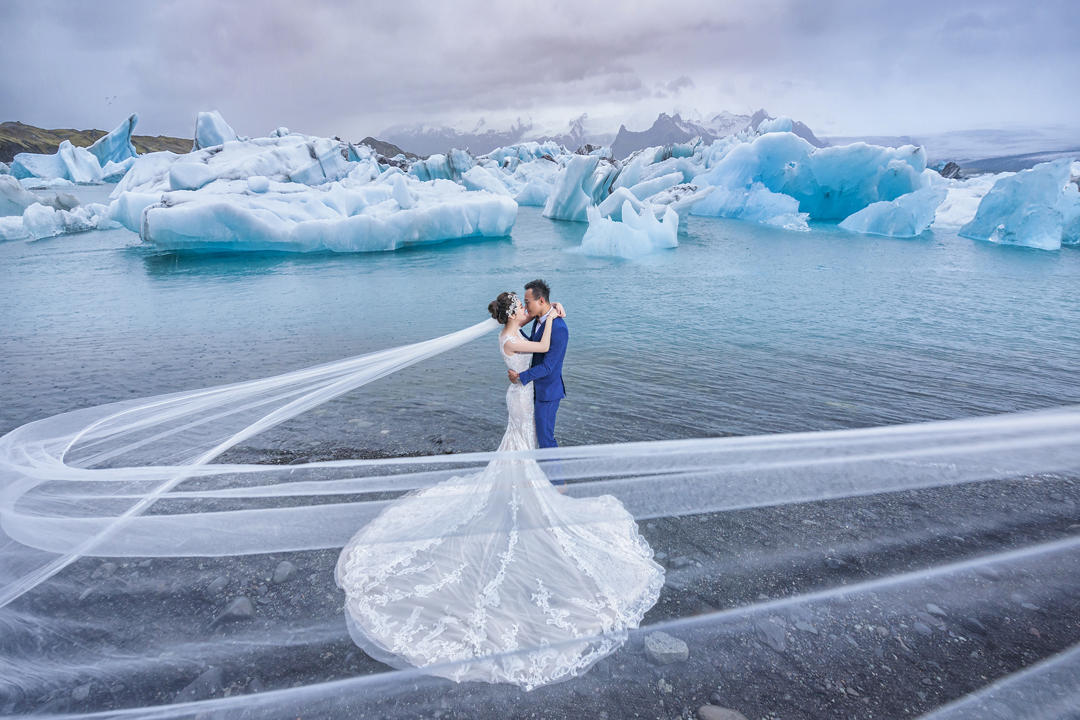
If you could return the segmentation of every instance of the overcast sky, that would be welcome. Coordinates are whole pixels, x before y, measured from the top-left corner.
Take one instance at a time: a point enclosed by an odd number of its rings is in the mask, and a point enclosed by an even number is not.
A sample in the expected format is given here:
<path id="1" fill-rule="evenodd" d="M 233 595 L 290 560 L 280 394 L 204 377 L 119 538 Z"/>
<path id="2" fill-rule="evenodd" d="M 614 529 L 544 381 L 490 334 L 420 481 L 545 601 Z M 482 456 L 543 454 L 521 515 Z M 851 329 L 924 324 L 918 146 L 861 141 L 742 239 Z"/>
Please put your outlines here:
<path id="1" fill-rule="evenodd" d="M 0 120 L 18 120 L 40 126 L 112 129 L 134 110 L 141 115 L 137 133 L 191 136 L 196 111 L 217 108 L 241 135 L 263 135 L 281 124 L 305 133 L 357 139 L 397 124 L 448 124 L 470 130 L 482 117 L 490 127 L 505 128 L 518 118 L 542 130 L 561 131 L 571 118 L 587 112 L 591 132 L 615 131 L 623 119 L 631 129 L 644 129 L 660 110 L 709 115 L 722 110 L 748 112 L 760 107 L 804 121 L 819 134 L 896 134 L 1023 124 L 1080 126 L 1080 20 L 1076 0 L 915 0 L 880 2 L 873 0 L 728 0 L 640 2 L 474 2 L 470 0 L 370 2 L 271 0 L 94 1 L 0 0 Z"/>

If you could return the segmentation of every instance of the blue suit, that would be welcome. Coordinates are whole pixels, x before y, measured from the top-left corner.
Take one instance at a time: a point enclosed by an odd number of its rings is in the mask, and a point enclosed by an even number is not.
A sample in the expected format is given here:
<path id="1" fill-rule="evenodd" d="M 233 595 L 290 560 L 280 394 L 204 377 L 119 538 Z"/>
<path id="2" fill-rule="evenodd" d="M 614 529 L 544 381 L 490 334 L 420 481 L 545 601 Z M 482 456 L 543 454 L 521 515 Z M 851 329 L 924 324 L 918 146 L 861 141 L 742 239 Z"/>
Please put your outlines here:
<path id="1" fill-rule="evenodd" d="M 519 374 L 519 379 L 522 385 L 534 382 L 534 410 L 538 444 L 541 448 L 558 447 L 554 437 L 554 428 L 559 402 L 565 395 L 565 388 L 562 377 L 562 366 L 567 346 L 569 333 L 565 321 L 561 318 L 554 318 L 548 353 L 533 353 L 530 369 Z M 544 328 L 542 323 L 536 321 L 529 339 L 538 342 L 542 339 Z"/>

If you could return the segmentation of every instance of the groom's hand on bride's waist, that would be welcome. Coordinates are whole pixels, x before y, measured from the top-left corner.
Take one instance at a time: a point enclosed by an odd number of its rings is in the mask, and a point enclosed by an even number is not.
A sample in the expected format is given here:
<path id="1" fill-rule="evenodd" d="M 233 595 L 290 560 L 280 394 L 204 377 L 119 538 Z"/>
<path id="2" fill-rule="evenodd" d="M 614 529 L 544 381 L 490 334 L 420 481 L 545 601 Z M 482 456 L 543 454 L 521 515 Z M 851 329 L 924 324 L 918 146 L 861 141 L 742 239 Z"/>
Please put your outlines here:
<path id="1" fill-rule="evenodd" d="M 512 384 L 513 383 L 519 383 L 519 373 L 511 369 L 508 372 L 508 376 Z"/>

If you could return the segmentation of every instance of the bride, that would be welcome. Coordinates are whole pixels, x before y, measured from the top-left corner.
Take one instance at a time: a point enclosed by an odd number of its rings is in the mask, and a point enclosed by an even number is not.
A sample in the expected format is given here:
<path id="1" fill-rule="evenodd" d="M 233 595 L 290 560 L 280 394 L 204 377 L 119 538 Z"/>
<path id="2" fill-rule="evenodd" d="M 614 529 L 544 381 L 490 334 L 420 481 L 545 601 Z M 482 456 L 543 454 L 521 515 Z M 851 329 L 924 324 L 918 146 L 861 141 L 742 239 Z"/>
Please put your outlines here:
<path id="1" fill-rule="evenodd" d="M 513 452 L 537 449 L 531 385 L 511 384 L 507 391 L 508 423 L 496 455 L 482 470 L 449 479 L 398 498 L 351 538 L 339 555 L 334 578 L 346 594 L 346 619 L 352 639 L 373 658 L 398 669 L 424 667 L 426 673 L 452 679 L 516 684 L 526 690 L 574 677 L 620 646 L 658 599 L 665 575 L 631 515 L 613 495 L 574 499 L 557 491 L 536 461 Z M 528 318 L 516 294 L 506 291 L 490 304 L 489 311 L 500 324 L 499 349 L 507 366 L 519 372 L 529 367 L 531 353 L 547 351 L 553 323 L 548 322 L 540 342 L 529 342 L 518 331 Z"/>

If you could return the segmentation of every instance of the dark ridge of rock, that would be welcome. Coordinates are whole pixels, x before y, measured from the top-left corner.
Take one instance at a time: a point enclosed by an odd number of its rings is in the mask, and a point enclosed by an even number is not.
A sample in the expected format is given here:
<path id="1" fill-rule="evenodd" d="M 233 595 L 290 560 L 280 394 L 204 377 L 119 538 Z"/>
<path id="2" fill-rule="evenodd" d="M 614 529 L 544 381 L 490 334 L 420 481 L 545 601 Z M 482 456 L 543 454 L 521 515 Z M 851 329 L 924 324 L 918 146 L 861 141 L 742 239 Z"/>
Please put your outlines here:
<path id="1" fill-rule="evenodd" d="M 963 179 L 964 177 L 960 167 L 956 162 L 950 161 L 949 162 L 933 167 L 942 177 L 949 179 Z"/>
<path id="2" fill-rule="evenodd" d="M 420 156 L 404 150 L 396 145 L 392 143 L 384 141 L 369 136 L 361 140 L 360 144 L 366 145 L 376 151 L 378 154 L 387 158 L 393 158 L 398 155 L 403 155 L 409 159 L 418 159 Z"/>

